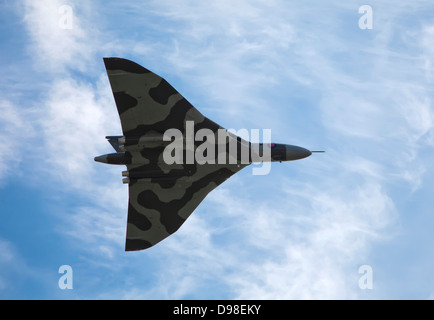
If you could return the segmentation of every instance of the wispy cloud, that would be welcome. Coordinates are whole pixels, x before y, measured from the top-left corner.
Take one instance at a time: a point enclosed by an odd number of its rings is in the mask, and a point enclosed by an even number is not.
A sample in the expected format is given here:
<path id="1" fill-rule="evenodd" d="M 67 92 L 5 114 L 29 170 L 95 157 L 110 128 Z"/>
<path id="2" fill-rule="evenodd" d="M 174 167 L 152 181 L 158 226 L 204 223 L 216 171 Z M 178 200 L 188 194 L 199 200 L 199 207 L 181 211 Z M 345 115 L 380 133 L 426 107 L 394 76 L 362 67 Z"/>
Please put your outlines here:
<path id="1" fill-rule="evenodd" d="M 19 174 L 18 169 L 23 156 L 25 156 L 22 149 L 15 147 L 21 145 L 27 145 L 26 141 L 34 135 L 34 129 L 28 118 L 33 113 L 29 110 L 19 110 L 15 104 L 5 99 L 0 99 L 0 138 L 3 142 L 2 152 L 0 150 L 0 182 L 12 173 Z"/>
<path id="2" fill-rule="evenodd" d="M 88 163 L 92 156 L 105 149 L 107 142 L 101 136 L 101 132 L 120 132 L 120 125 L 117 116 L 115 108 L 106 107 L 115 105 L 106 79 L 98 81 L 97 87 L 85 81 L 81 83 L 72 78 L 69 79 L 59 79 L 55 81 L 49 90 L 45 106 L 40 115 L 45 139 L 45 144 L 49 155 L 47 160 L 57 168 L 56 172 L 61 172 L 68 181 L 73 183 L 77 182 L 81 186 L 86 184 L 83 180 L 87 178 L 96 169 Z"/>
<path id="3" fill-rule="evenodd" d="M 94 51 L 97 47 L 88 43 L 89 37 L 95 30 L 90 27 L 91 25 L 86 19 L 86 4 L 81 2 L 76 6 L 68 4 L 61 0 L 43 0 L 36 2 L 27 0 L 23 2 L 24 19 L 31 39 L 31 46 L 28 48 L 36 55 L 39 67 L 52 73 L 60 75 L 69 68 L 74 70 L 85 71 Z"/>
<path id="4" fill-rule="evenodd" d="M 271 171 L 293 175 L 291 180 L 276 175 L 260 181 L 255 188 L 235 176 L 213 192 L 175 235 L 143 255 L 128 258 L 139 264 L 154 256 L 158 271 L 152 285 L 143 289 L 140 282 L 105 292 L 107 296 L 121 295 L 126 298 L 173 298 L 196 297 L 195 292 L 214 298 L 219 294 L 229 298 L 354 298 L 360 297 L 357 267 L 369 262 L 370 249 L 388 233 L 393 235 L 400 212 L 392 185 L 404 185 L 414 192 L 423 187 L 426 164 L 419 157 L 420 149 L 433 144 L 432 72 L 432 26 L 426 22 L 393 29 L 402 17 L 429 5 L 427 1 L 418 1 L 417 6 L 389 3 L 390 9 L 378 5 L 374 8 L 375 22 L 373 31 L 357 30 L 358 6 L 355 2 L 310 2 L 302 5 L 280 1 L 200 2 L 192 1 L 180 3 L 161 1 L 142 4 L 138 2 L 115 6 L 147 27 L 138 29 L 140 40 L 119 30 L 119 39 L 96 38 L 96 34 L 106 26 L 98 18 L 92 5 L 84 1 L 74 3 L 73 29 L 59 29 L 59 11 L 62 1 L 24 1 L 25 17 L 36 68 L 49 74 L 39 105 L 36 122 L 44 137 L 44 166 L 57 186 L 85 200 L 62 210 L 70 224 L 61 231 L 75 243 L 87 245 L 81 252 L 100 257 L 102 263 L 120 258 L 124 236 L 127 194 L 120 182 L 120 169 L 94 165 L 92 157 L 111 148 L 102 138 L 107 134 L 118 134 L 120 128 L 110 88 L 102 67 L 95 66 L 108 51 L 135 57 L 138 63 L 150 63 L 152 68 L 180 86 L 189 100 L 200 103 L 197 107 L 222 125 L 270 128 L 297 141 L 324 145 L 328 151 L 325 155 L 294 164 L 277 164 Z M 5 99 L 0 105 L 3 116 L 0 121 L 6 136 L 20 137 L 29 118 Z M 0 158 L 0 177 L 7 171 Z M 141 270 L 135 269 L 134 278 L 144 277 Z M 208 287 L 219 288 L 215 296 Z M 130 268 L 122 263 L 115 268 Z M 316 127 L 306 121 L 314 119 Z"/>
<path id="5" fill-rule="evenodd" d="M 407 12 L 405 5 L 378 12 L 379 22 L 387 17 L 392 19 L 365 38 L 359 43 L 346 37 L 340 38 L 330 32 L 337 29 L 339 35 L 344 35 L 345 26 L 340 25 L 338 17 L 353 17 L 357 29 L 357 6 L 346 5 L 337 9 L 328 4 L 317 5 L 324 10 L 326 32 L 320 32 L 315 24 L 306 24 L 306 11 L 297 7 L 285 7 L 277 14 L 270 14 L 268 6 L 257 4 L 261 15 L 247 9 L 248 15 L 236 18 L 236 10 L 227 12 L 224 18 L 214 12 L 211 18 L 206 13 L 189 16 L 187 6 L 167 6 L 160 13 L 180 22 L 180 27 L 174 33 L 174 52 L 170 59 L 174 64 L 200 75 L 201 83 L 209 83 L 210 97 L 219 97 L 220 102 L 235 107 L 234 115 L 241 117 L 246 114 L 246 107 L 262 101 L 256 97 L 257 86 L 288 82 L 306 92 L 315 90 L 320 98 L 317 107 L 311 106 L 322 114 L 322 128 L 329 138 L 330 152 L 329 157 L 338 157 L 315 171 L 315 180 L 298 184 L 291 181 L 286 181 L 296 196 L 290 194 L 285 202 L 288 207 L 281 207 L 262 198 L 253 205 L 236 203 L 228 193 L 217 202 L 228 204 L 223 211 L 229 212 L 235 208 L 239 215 L 234 222 L 248 221 L 243 240 L 254 239 L 275 252 L 286 252 L 282 259 L 271 258 L 262 264 L 256 262 L 247 252 L 249 266 L 233 257 L 227 261 L 238 261 L 238 268 L 229 279 L 239 287 L 238 297 L 298 298 L 315 297 L 343 298 L 360 296 L 360 291 L 357 285 L 357 263 L 365 263 L 371 246 L 383 237 L 385 230 L 392 233 L 399 213 L 389 188 L 391 183 L 407 183 L 413 191 L 422 186 L 423 164 L 417 159 L 418 149 L 428 141 L 422 139 L 432 131 L 431 89 L 420 69 L 413 66 L 422 60 L 411 57 L 413 50 L 420 51 L 421 47 L 402 52 L 402 43 L 395 41 L 402 29 L 393 32 L 392 26 Z M 288 57 L 293 63 L 286 63 L 282 72 L 269 75 L 281 61 L 288 61 Z M 427 28 L 415 24 L 413 31 L 420 35 L 421 27 L 425 37 Z M 224 37 L 216 39 L 214 24 L 219 26 Z M 222 53 L 218 52 L 216 42 L 231 50 Z M 280 36 L 261 37 L 267 33 L 257 25 L 268 26 L 268 34 Z M 297 236 L 284 240 L 289 229 Z M 250 114 L 261 114 L 261 109 L 250 110 Z M 238 78 L 250 79 L 237 86 Z M 288 115 L 277 105 L 277 113 Z M 211 242 L 213 251 L 218 249 L 217 243 Z M 203 50 L 193 53 L 199 43 Z M 206 68 L 200 65 L 202 61 L 210 62 Z M 287 19 L 298 14 L 298 19 Z M 308 187 L 308 182 L 319 187 Z M 249 62 L 243 61 L 243 57 L 249 57 Z M 192 55 L 197 63 L 191 64 Z M 268 209 L 262 211 L 260 203 Z M 221 232 L 214 229 L 213 236 Z M 314 16 L 311 21 L 317 21 L 318 16 Z M 338 58 L 348 59 L 348 64 Z M 225 73 L 227 69 L 237 73 Z M 269 26 L 278 26 L 271 31 Z M 295 115 L 301 114 L 293 109 Z"/>
<path id="6" fill-rule="evenodd" d="M 78 2 L 73 5 L 66 4 L 62 1 L 43 1 L 36 3 L 32 1 L 24 1 L 25 20 L 31 39 L 28 49 L 34 52 L 33 61 L 35 68 L 46 75 L 47 82 L 42 84 L 44 91 L 40 98 L 34 121 L 40 129 L 38 139 L 44 146 L 37 151 L 38 162 L 35 166 L 39 173 L 36 178 L 48 177 L 51 183 L 63 189 L 66 194 L 70 193 L 83 199 L 83 204 L 75 204 L 66 199 L 58 199 L 61 203 L 70 202 L 72 207 L 61 207 L 55 210 L 61 213 L 56 216 L 63 223 L 58 232 L 71 238 L 71 247 L 80 248 L 84 243 L 89 244 L 89 252 L 110 257 L 113 246 L 122 248 L 124 240 L 124 226 L 127 201 L 127 192 L 115 175 L 111 175 L 116 183 L 109 182 L 101 176 L 108 172 L 120 174 L 115 168 L 97 166 L 93 161 L 94 156 L 108 152 L 110 147 L 104 139 L 105 135 L 120 133 L 120 125 L 108 80 L 104 72 L 102 60 L 103 54 L 96 54 L 104 49 L 103 40 L 95 37 L 97 30 L 92 27 L 92 6 L 84 2 Z M 62 28 L 63 19 L 72 19 L 70 28 Z M 64 6 L 70 9 L 71 16 L 65 17 Z M 86 205 L 90 200 L 92 205 Z"/>

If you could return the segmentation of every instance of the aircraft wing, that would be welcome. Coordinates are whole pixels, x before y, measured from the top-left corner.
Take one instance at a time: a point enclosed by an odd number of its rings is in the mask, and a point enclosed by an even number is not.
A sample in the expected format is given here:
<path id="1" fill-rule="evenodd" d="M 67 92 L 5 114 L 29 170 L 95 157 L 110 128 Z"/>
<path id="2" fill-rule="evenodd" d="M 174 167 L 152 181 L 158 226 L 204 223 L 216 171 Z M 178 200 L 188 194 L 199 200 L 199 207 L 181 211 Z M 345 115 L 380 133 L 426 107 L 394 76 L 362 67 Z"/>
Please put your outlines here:
<path id="1" fill-rule="evenodd" d="M 220 126 L 205 117 L 195 108 L 164 79 L 161 77 L 130 60 L 118 58 L 103 58 L 113 93 L 119 115 L 124 136 L 128 138 L 129 136 L 137 137 L 150 132 L 150 131 L 162 134 L 168 129 L 175 128 L 183 131 L 185 128 L 185 121 L 190 120 L 194 121 L 197 129 L 204 128 L 208 128 L 214 131 L 219 130 Z"/>
<path id="2" fill-rule="evenodd" d="M 115 146 L 113 140 L 119 137 L 107 137 L 115 149 L 123 147 L 130 160 L 127 166 L 129 189 L 129 199 L 125 250 L 129 251 L 149 248 L 167 237 L 178 229 L 207 195 L 211 191 L 235 173 L 248 165 L 239 163 L 231 164 L 207 164 L 166 164 L 163 160 L 164 143 L 154 138 L 162 136 L 167 129 L 178 129 L 185 135 L 186 121 L 190 120 L 194 121 L 194 131 L 204 128 L 210 129 L 217 138 L 217 129 L 224 129 L 204 116 L 196 109 L 164 79 L 130 60 L 115 58 L 103 58 L 106 68 L 118 111 L 125 140 L 125 146 Z M 195 142 L 194 149 L 198 148 Z"/>
<path id="3" fill-rule="evenodd" d="M 211 191 L 235 173 L 247 165 L 218 165 L 214 166 L 198 165 L 186 165 L 186 169 L 176 169 L 172 177 L 170 171 L 166 176 L 137 180 L 129 184 L 129 199 L 126 240 L 126 251 L 139 250 L 145 249 L 154 245 L 179 229 L 179 228 L 207 195 Z M 179 174 L 185 170 L 192 173 Z"/>

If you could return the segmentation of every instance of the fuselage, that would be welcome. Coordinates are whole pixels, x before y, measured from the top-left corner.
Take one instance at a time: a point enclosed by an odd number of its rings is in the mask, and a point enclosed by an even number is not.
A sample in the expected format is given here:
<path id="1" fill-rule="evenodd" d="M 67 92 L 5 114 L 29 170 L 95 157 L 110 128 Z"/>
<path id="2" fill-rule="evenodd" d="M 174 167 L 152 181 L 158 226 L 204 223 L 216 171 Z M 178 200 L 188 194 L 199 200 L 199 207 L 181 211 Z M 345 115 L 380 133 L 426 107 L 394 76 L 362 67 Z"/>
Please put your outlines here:
<path id="1" fill-rule="evenodd" d="M 242 158 L 242 151 L 239 147 L 236 156 L 239 161 L 243 161 L 243 163 L 264 162 L 278 162 L 298 160 L 308 157 L 312 154 L 311 151 L 301 147 L 292 145 L 272 143 L 271 144 L 253 143 L 249 143 L 249 147 L 248 158 Z M 95 161 L 103 163 L 118 165 L 125 165 L 133 163 L 130 151 L 119 151 L 119 152 L 102 155 L 94 158 Z"/>

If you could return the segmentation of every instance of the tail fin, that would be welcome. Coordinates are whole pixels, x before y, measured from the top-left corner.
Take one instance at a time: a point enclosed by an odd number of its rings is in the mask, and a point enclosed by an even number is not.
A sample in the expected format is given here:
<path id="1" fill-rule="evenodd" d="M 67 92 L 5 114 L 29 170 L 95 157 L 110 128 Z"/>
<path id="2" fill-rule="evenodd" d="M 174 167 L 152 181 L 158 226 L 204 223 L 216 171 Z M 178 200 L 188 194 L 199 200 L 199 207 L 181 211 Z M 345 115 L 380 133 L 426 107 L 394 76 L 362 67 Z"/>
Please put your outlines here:
<path id="1" fill-rule="evenodd" d="M 124 136 L 107 136 L 105 137 L 115 150 L 115 151 L 120 152 L 119 147 L 119 138 L 121 138 Z"/>

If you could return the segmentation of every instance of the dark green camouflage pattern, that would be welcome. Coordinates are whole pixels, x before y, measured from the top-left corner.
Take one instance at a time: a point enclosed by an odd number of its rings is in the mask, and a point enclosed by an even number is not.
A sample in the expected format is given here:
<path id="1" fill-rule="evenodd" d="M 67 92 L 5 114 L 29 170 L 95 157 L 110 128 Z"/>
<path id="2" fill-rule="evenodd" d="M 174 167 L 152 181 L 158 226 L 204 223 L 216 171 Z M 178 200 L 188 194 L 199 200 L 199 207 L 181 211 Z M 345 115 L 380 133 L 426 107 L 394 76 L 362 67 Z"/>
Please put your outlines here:
<path id="1" fill-rule="evenodd" d="M 212 164 L 165 164 L 163 157 L 163 151 L 168 142 L 163 141 L 163 135 L 167 129 L 179 129 L 185 135 L 185 121 L 194 121 L 194 131 L 204 128 L 210 129 L 214 134 L 217 142 L 217 129 L 224 129 L 204 116 L 196 109 L 164 79 L 130 60 L 115 58 L 103 58 L 114 96 L 122 127 L 124 142 L 117 151 L 124 156 L 127 171 L 125 179 L 129 186 L 129 200 L 126 239 L 126 251 L 139 250 L 149 248 L 178 230 L 207 194 L 235 173 L 248 165 L 239 161 L 235 164 Z M 200 143 L 194 142 L 195 150 Z M 114 140 L 120 137 L 106 137 Z"/>
<path id="2" fill-rule="evenodd" d="M 264 143 L 251 143 L 229 132 L 204 116 L 196 109 L 164 79 L 134 62 L 119 58 L 103 58 L 122 126 L 123 136 L 106 136 L 116 153 L 95 157 L 95 161 L 112 164 L 126 165 L 127 170 L 121 173 L 124 177 L 123 182 L 129 185 L 129 199 L 125 250 L 131 251 L 149 248 L 177 231 L 184 222 L 206 196 L 210 192 L 232 175 L 253 162 L 267 162 L 295 160 L 307 157 L 312 153 L 308 150 L 294 145 Z M 176 156 L 174 161 L 167 160 L 172 153 L 166 151 L 171 149 Z M 169 134 L 165 139 L 166 133 L 176 131 L 176 135 Z M 181 148 L 169 148 L 180 145 Z M 183 140 L 181 144 L 177 138 Z"/>

